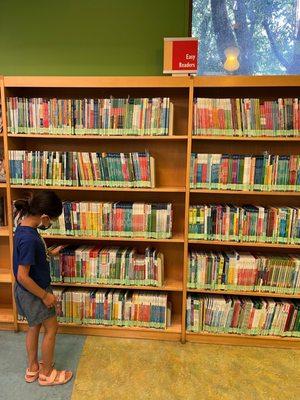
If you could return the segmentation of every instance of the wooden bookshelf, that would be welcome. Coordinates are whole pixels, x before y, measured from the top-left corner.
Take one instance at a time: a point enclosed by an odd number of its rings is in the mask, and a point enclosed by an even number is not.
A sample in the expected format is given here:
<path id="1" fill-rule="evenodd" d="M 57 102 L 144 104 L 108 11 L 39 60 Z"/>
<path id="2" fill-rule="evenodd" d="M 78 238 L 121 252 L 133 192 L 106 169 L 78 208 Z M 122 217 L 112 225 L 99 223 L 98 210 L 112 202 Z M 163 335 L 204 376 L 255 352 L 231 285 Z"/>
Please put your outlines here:
<path id="1" fill-rule="evenodd" d="M 295 192 L 289 191 L 285 192 L 275 191 L 248 191 L 239 190 L 241 191 L 235 190 L 221 190 L 210 189 L 212 190 L 206 189 L 191 189 L 190 191 L 191 193 L 200 194 L 219 194 L 217 195 L 223 194 L 228 195 L 257 196 L 288 196 L 288 197 L 293 196 L 300 196 L 300 192 Z"/>
<path id="2" fill-rule="evenodd" d="M 9 236 L 9 231 L 8 227 L 4 226 L 5 227 L 0 227 L 0 237 L 5 236 L 9 237 L 7 236 Z"/>
<path id="3" fill-rule="evenodd" d="M 219 136 L 193 135 L 192 139 L 194 140 L 211 141 L 231 141 L 240 142 L 238 141 L 244 142 L 242 141 L 250 142 L 261 141 L 266 142 L 270 141 L 271 142 L 292 142 L 290 143 L 297 142 L 295 143 L 300 142 L 300 137 L 269 137 L 265 136 L 259 137 L 241 137 L 235 136 L 231 137 L 227 136 Z"/>
<path id="4" fill-rule="evenodd" d="M 149 193 L 147 192 L 154 193 L 185 193 L 185 187 L 166 187 L 144 188 L 125 188 L 103 187 L 98 187 L 92 186 L 88 187 L 56 186 L 50 186 L 46 186 L 48 190 L 75 191 L 77 191 L 114 192 L 134 192 Z M 11 189 L 18 189 L 39 190 L 46 188 L 44 186 L 28 185 L 11 185 Z"/>
<path id="5" fill-rule="evenodd" d="M 229 290 L 217 290 L 211 289 L 213 290 L 207 289 L 193 289 L 189 288 L 188 287 L 187 292 L 196 293 L 200 293 L 210 295 L 208 294 L 227 295 L 248 296 L 255 297 L 276 298 L 298 299 L 300 299 L 300 294 L 289 294 L 279 293 L 267 292 L 251 291 Z"/>
<path id="6" fill-rule="evenodd" d="M 188 212 L 190 204 L 229 202 L 238 204 L 253 203 L 259 205 L 276 205 L 299 206 L 299 192 L 263 192 L 190 189 L 189 176 L 191 152 L 214 153 L 247 154 L 251 142 L 251 151 L 260 154 L 266 150 L 278 154 L 300 154 L 300 137 L 251 137 L 193 136 L 193 98 L 198 96 L 209 97 L 264 97 L 267 92 L 269 97 L 299 96 L 300 76 L 252 77 L 227 76 L 223 77 L 78 77 L 9 76 L 1 81 L 1 99 L 3 111 L 3 140 L 5 156 L 11 150 L 95 151 L 95 145 L 103 151 L 124 152 L 148 150 L 155 158 L 156 172 L 156 188 L 67 187 L 0 184 L 0 188 L 6 195 L 9 215 L 11 215 L 11 202 L 26 192 L 44 189 L 55 190 L 64 200 L 138 201 L 161 202 L 172 202 L 174 207 L 172 239 L 159 239 L 54 235 L 43 235 L 49 245 L 57 242 L 85 244 L 98 243 L 131 246 L 143 251 L 149 243 L 165 254 L 165 281 L 163 287 L 82 284 L 76 283 L 52 283 L 56 287 L 138 289 L 156 291 L 166 291 L 172 304 L 172 325 L 166 330 L 75 324 L 60 324 L 60 332 L 65 333 L 149 339 L 190 341 L 204 343 L 230 344 L 275 347 L 300 348 L 300 339 L 294 338 L 268 336 L 260 337 L 243 335 L 203 333 L 191 333 L 186 331 L 186 301 L 188 293 L 219 294 L 295 299 L 299 299 L 300 295 L 291 295 L 275 293 L 187 289 L 188 252 L 191 248 L 209 251 L 233 248 L 266 252 L 300 252 L 300 245 L 244 242 L 192 240 L 188 238 Z M 7 132 L 5 97 L 12 96 L 44 97 L 51 96 L 76 98 L 81 97 L 105 97 L 111 95 L 115 97 L 144 97 L 169 96 L 174 105 L 174 130 L 171 136 L 118 136 L 35 134 L 12 134 Z M 11 260 L 13 231 L 11 217 L 8 226 L 0 229 L 0 254 L 5 253 L 5 263 L 0 261 L 0 287 L 4 293 L 0 299 L 0 329 L 26 330 L 28 324 L 18 321 L 12 293 L 13 274 L 5 266 L 7 260 Z M 10 182 L 7 157 L 7 182 Z"/>
<path id="7" fill-rule="evenodd" d="M 72 334 L 80 334 L 98 336 L 104 336 L 124 338 L 150 339 L 159 340 L 177 341 L 180 340 L 181 334 L 181 314 L 175 314 L 172 318 L 171 326 L 164 330 L 160 329 L 137 327 L 122 327 L 109 325 L 103 326 L 88 324 L 76 324 L 72 323 L 68 324 L 64 323 L 59 323 L 59 333 Z M 26 322 L 20 321 L 19 320 L 18 325 L 19 330 L 26 331 L 28 326 Z"/>
<path id="8" fill-rule="evenodd" d="M 282 249 L 299 250 L 299 245 L 295 244 L 291 244 L 271 243 L 267 243 L 245 242 L 223 241 L 212 240 L 206 241 L 208 240 L 193 240 L 189 239 L 189 243 L 191 244 L 195 244 L 207 246 L 211 245 L 216 246 L 222 247 L 226 246 L 237 247 L 255 248 L 262 249 L 260 248 L 275 249 Z"/>
<path id="9" fill-rule="evenodd" d="M 8 137 L 15 139 L 19 138 L 34 139 L 57 139 L 66 140 L 71 139 L 80 140 L 84 139 L 85 140 L 126 140 L 137 140 L 148 141 L 146 140 L 155 141 L 187 141 L 188 137 L 187 135 L 183 135 L 157 136 L 139 136 L 135 135 L 117 136 L 111 136 L 89 135 L 68 135 L 32 134 L 7 134 Z"/>

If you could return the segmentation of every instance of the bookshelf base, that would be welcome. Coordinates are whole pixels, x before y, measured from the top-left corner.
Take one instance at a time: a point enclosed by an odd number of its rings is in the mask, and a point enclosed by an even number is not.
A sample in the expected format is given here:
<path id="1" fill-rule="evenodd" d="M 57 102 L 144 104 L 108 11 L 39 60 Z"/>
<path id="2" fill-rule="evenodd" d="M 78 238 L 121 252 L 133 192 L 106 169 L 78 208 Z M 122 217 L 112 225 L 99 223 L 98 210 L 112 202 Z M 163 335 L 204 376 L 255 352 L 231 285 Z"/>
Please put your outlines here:
<path id="1" fill-rule="evenodd" d="M 59 333 L 66 334 L 74 334 L 98 336 L 122 338 L 126 338 L 158 340 L 179 341 L 181 337 L 181 332 L 180 315 L 173 317 L 172 326 L 165 330 L 160 330 L 148 328 L 132 327 L 133 328 L 92 325 L 87 325 L 67 323 L 59 323 Z M 22 321 L 18 321 L 18 330 L 23 331 L 27 331 L 28 326 L 26 322 Z"/>
<path id="2" fill-rule="evenodd" d="M 300 350 L 300 339 L 296 338 L 287 337 L 265 336 L 251 336 L 247 335 L 225 334 L 215 334 L 206 332 L 198 333 L 186 332 L 186 341 L 191 342 L 206 344 L 229 345 L 260 347 L 278 348 L 295 349 Z"/>

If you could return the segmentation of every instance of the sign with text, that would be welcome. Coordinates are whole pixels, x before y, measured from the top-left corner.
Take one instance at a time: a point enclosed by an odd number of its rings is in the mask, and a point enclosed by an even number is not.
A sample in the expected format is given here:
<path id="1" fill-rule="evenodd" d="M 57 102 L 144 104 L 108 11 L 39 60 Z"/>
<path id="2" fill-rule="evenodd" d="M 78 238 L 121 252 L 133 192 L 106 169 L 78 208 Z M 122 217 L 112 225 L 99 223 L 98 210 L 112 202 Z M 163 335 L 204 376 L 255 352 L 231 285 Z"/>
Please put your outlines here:
<path id="1" fill-rule="evenodd" d="M 198 39 L 194 38 L 164 38 L 164 73 L 179 74 L 186 74 L 190 73 L 193 74 L 197 73 L 198 65 Z"/>

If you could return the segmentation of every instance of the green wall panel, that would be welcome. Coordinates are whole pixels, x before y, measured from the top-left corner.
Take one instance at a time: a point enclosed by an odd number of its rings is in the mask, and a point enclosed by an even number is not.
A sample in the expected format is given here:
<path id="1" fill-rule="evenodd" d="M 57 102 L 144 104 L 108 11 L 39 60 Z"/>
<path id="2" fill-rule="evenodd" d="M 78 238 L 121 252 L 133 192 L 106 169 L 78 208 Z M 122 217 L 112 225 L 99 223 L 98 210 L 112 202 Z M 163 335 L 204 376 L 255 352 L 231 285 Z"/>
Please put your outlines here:
<path id="1" fill-rule="evenodd" d="M 188 18 L 189 12 L 189 0 L 37 0 L 0 0 L 0 74 L 6 75 L 162 75 L 163 37 L 184 36 L 188 35 Z"/>

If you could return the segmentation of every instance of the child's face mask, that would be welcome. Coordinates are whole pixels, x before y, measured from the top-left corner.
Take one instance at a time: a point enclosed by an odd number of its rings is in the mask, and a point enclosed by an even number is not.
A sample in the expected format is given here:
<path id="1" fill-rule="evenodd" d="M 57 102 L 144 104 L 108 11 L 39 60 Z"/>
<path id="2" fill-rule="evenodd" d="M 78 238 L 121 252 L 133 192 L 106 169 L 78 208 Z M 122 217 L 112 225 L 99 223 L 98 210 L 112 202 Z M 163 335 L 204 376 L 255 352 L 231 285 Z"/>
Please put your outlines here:
<path id="1" fill-rule="evenodd" d="M 41 222 L 37 227 L 38 229 L 43 230 L 43 231 L 48 229 L 53 225 L 53 221 L 51 220 L 49 216 L 44 214 L 44 215 L 41 216 Z"/>

